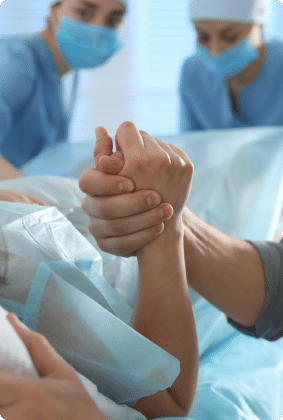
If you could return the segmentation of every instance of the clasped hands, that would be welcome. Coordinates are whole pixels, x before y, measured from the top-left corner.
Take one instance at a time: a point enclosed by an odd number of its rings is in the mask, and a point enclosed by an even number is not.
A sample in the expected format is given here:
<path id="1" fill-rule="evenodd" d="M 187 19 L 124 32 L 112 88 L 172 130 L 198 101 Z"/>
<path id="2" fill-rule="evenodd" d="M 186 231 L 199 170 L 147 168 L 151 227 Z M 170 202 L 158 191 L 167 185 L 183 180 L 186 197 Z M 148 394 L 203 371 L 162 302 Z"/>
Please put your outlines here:
<path id="1" fill-rule="evenodd" d="M 97 139 L 94 154 L 96 169 L 91 168 L 84 172 L 79 180 L 79 184 L 82 191 L 87 194 L 82 204 L 82 208 L 89 216 L 89 230 L 103 251 L 126 257 L 135 255 L 137 251 L 151 242 L 164 231 L 164 222 L 175 223 L 180 220 L 181 213 L 187 201 L 193 176 L 193 165 L 185 153 L 174 145 L 165 143 L 152 137 L 148 133 L 141 131 L 131 122 L 125 122 L 118 129 L 116 135 L 116 153 L 112 151 L 113 146 L 111 137 L 105 128 L 99 126 L 96 131 Z"/>

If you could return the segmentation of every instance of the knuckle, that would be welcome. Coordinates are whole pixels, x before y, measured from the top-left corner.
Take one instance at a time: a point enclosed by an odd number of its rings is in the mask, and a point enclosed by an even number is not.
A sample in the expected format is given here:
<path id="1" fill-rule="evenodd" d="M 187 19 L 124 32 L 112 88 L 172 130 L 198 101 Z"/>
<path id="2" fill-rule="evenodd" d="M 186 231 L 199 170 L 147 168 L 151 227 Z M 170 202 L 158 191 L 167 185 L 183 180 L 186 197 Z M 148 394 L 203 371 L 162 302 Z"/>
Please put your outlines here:
<path id="1" fill-rule="evenodd" d="M 160 169 L 165 169 L 169 168 L 170 164 L 170 162 L 169 158 L 167 154 L 163 154 L 163 155 L 156 158 L 156 164 L 159 170 Z"/>
<path id="2" fill-rule="evenodd" d="M 95 205 L 95 209 L 93 205 L 93 211 L 94 211 L 96 216 L 100 218 L 106 219 L 110 219 L 111 217 L 111 209 L 109 209 L 109 206 L 107 206 L 104 200 L 98 200 Z"/>
<path id="3" fill-rule="evenodd" d="M 150 165 L 148 159 L 144 156 L 140 156 L 134 159 L 133 159 L 130 165 L 130 171 L 139 172 L 145 172 L 149 169 Z"/>
<path id="4" fill-rule="evenodd" d="M 110 235 L 113 236 L 120 236 L 125 234 L 125 229 L 124 224 L 121 220 L 117 219 L 109 222 L 110 226 L 109 227 Z"/>
<path id="5" fill-rule="evenodd" d="M 149 136 L 149 133 L 143 130 L 140 130 L 140 134 L 142 135 Z"/>
<path id="6" fill-rule="evenodd" d="M 97 227 L 95 221 L 95 219 L 91 218 L 90 217 L 88 224 L 88 229 L 89 231 L 96 240 L 97 231 Z"/>
<path id="7" fill-rule="evenodd" d="M 99 237 L 103 238 L 109 236 L 108 233 L 108 228 L 107 224 L 105 227 L 105 221 L 95 218 L 90 218 L 88 225 L 88 229 L 91 234 L 96 240 L 97 241 Z"/>
<path id="8" fill-rule="evenodd" d="M 191 160 L 188 157 L 188 160 L 186 162 L 186 166 L 187 170 L 190 175 L 193 175 L 194 171 L 194 166 Z"/>

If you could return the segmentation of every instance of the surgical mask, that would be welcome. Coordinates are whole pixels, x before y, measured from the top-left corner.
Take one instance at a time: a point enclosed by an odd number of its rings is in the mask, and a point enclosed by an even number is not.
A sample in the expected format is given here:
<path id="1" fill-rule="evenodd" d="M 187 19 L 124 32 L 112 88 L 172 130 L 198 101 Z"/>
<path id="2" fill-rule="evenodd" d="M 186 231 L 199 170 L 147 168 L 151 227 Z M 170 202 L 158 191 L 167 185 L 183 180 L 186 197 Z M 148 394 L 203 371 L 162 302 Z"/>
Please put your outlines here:
<path id="1" fill-rule="evenodd" d="M 228 49 L 223 52 L 215 57 L 212 57 L 209 52 L 209 50 L 203 47 L 198 43 L 197 48 L 196 56 L 201 59 L 208 69 L 220 76 L 224 78 L 228 78 L 240 73 L 250 64 L 258 58 L 258 53 L 257 49 L 252 46 L 248 37 L 244 41 L 238 44 L 234 47 Z"/>
<path id="2" fill-rule="evenodd" d="M 64 17 L 61 21 L 59 29 L 56 35 L 57 41 L 63 56 L 71 68 L 77 70 L 83 68 L 93 68 L 103 64 L 118 51 L 122 48 L 122 42 L 118 32 L 115 30 L 83 23 L 72 20 Z"/>

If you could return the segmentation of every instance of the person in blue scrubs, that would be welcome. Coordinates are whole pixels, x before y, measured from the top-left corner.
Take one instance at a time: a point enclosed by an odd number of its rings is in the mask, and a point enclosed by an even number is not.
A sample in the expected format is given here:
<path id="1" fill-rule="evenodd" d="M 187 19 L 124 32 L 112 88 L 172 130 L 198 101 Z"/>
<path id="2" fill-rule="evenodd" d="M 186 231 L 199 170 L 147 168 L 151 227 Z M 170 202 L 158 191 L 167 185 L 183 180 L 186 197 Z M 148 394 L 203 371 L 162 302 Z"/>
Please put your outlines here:
<path id="1" fill-rule="evenodd" d="M 262 126 L 274 126 L 283 125 L 283 75 L 282 71 L 283 63 L 283 43 L 275 40 L 266 43 L 263 34 L 263 26 L 267 19 L 269 10 L 269 0 L 214 0 L 212 4 L 211 0 L 191 0 L 190 7 L 190 14 L 197 33 L 197 45 L 196 54 L 185 61 L 182 68 L 180 86 L 181 107 L 180 112 L 180 126 L 181 132 L 187 132 L 195 130 L 223 129 Z"/>
<path id="2" fill-rule="evenodd" d="M 67 110 L 63 104 L 61 78 L 71 70 L 76 72 L 83 68 L 94 68 L 103 64 L 117 52 L 123 46 L 118 30 L 126 11 L 126 0 L 63 0 L 51 5 L 47 28 L 41 32 L 33 35 L 4 37 L 0 40 L 0 154 L 15 167 L 19 168 L 46 148 L 67 140 L 70 121 L 76 90 L 77 82 L 74 83 L 72 99 Z"/>

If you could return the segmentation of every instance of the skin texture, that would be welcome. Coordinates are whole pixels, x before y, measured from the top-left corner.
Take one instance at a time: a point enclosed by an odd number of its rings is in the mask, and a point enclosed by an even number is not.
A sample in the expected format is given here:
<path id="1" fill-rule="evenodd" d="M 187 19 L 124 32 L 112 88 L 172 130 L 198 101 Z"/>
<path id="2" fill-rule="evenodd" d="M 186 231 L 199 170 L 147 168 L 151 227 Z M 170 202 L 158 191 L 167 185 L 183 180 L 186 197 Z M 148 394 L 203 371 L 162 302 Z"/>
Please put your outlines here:
<path id="1" fill-rule="evenodd" d="M 112 29 L 119 29 L 126 11 L 125 6 L 118 1 L 114 0 L 63 0 L 60 5 L 53 5 L 50 9 L 50 14 L 48 19 L 49 23 L 48 27 L 40 33 L 40 34 L 48 44 L 50 50 L 54 57 L 59 74 L 62 76 L 70 71 L 70 68 L 64 59 L 61 53 L 58 45 L 56 41 L 56 31 L 60 23 L 60 20 L 63 16 L 80 22 Z"/>
<path id="2" fill-rule="evenodd" d="M 10 163 L 4 158 L 0 156 L 0 181 L 3 180 L 13 179 L 18 178 L 24 177 L 24 175 Z"/>
<path id="3" fill-rule="evenodd" d="M 250 243 L 232 238 L 211 227 L 185 208 L 182 213 L 184 228 L 184 249 L 188 283 L 209 301 L 235 321 L 249 327 L 253 327 L 262 308 L 265 297 L 265 281 L 263 267 L 257 250 Z M 95 148 L 96 165 L 100 165 L 101 157 L 104 153 L 106 157 L 102 160 L 103 164 L 100 168 L 107 172 L 107 163 L 112 170 L 112 175 L 94 170 L 88 170 L 82 176 L 84 187 L 84 191 L 87 195 L 83 202 L 83 208 L 89 216 L 89 228 L 101 248 L 107 252 L 126 257 L 133 255 L 144 246 L 156 240 L 163 232 L 164 227 L 156 232 L 151 228 L 154 224 L 158 226 L 162 219 L 158 211 L 162 198 L 149 190 L 141 192 L 135 190 L 135 185 L 127 178 L 122 178 L 118 173 L 123 166 L 123 159 L 121 153 L 116 162 L 117 176 L 113 175 L 114 166 L 110 164 L 112 150 L 109 137 L 100 126 L 97 131 L 99 140 Z M 148 205 L 144 197 L 153 193 L 157 199 L 153 206 Z M 117 187 L 121 184 L 129 183 L 129 189 L 126 193 Z M 169 203 L 162 203 L 163 209 L 172 217 L 170 211 L 171 207 Z"/>
<path id="4" fill-rule="evenodd" d="M 180 373 L 171 387 L 139 400 L 134 407 L 149 419 L 170 416 L 184 417 L 189 413 L 196 392 L 199 359 L 195 323 L 187 286 L 184 252 L 184 227 L 182 219 L 182 212 L 189 193 L 193 167 L 188 157 L 179 149 L 154 139 L 145 132 L 140 133 L 132 123 L 124 123 L 118 128 L 116 140 L 118 145 L 126 151 L 123 155 L 125 159 L 122 172 L 125 177 L 131 176 L 137 188 L 155 188 L 170 204 L 173 214 L 162 235 L 157 241 L 147 244 L 137 251 L 139 266 L 139 282 L 136 307 L 132 323 L 134 329 L 177 358 L 180 363 Z M 26 419 L 33 420 L 62 420 L 66 419 L 79 420 L 87 418 L 104 419 L 80 382 L 73 368 L 58 355 L 42 335 L 30 331 L 21 324 L 11 313 L 8 318 L 28 349 L 39 375 L 38 379 L 23 378 L 16 375 L 0 375 L 0 412 L 6 420 Z M 80 179 L 80 188 L 85 189 L 84 180 Z"/>
<path id="5" fill-rule="evenodd" d="M 92 400 L 81 383 L 74 369 L 63 360 L 43 336 L 30 330 L 22 324 L 14 314 L 8 314 L 7 318 L 27 348 L 34 364 L 39 374 L 39 378 L 26 378 L 10 374 L 0 374 L 0 414 L 6 420 L 51 420 L 83 420 L 87 419 L 106 420 Z"/>
<path id="6" fill-rule="evenodd" d="M 184 255 L 182 211 L 187 200 L 190 188 L 190 181 L 192 177 L 193 167 L 185 153 L 173 145 L 169 145 L 151 137 L 147 132 L 139 132 L 133 123 L 125 122 L 117 129 L 116 142 L 117 153 L 111 157 L 112 145 L 112 140 L 105 129 L 101 128 L 101 134 L 95 154 L 95 160 L 104 162 L 102 166 L 109 162 L 110 166 L 109 172 L 117 170 L 122 161 L 121 150 L 125 161 L 118 175 L 133 179 L 131 183 L 139 193 L 149 189 L 154 189 L 170 206 L 171 218 L 166 227 L 162 236 L 154 242 L 148 244 L 137 252 L 139 267 L 139 283 L 137 301 L 132 327 L 178 359 L 181 365 L 181 370 L 179 376 L 171 387 L 152 396 L 141 399 L 134 407 L 148 418 L 153 418 L 169 416 L 186 416 L 190 410 L 196 389 L 198 366 L 198 355 L 197 340 L 193 315 L 188 293 Z M 79 185 L 84 192 L 90 188 L 88 173 L 99 172 L 93 168 L 80 178 Z M 83 204 L 83 209 L 88 204 L 86 199 Z M 107 159 L 102 153 L 109 152 Z M 104 137 L 107 141 L 105 150 Z"/>
<path id="7" fill-rule="evenodd" d="M 246 38 L 249 38 L 253 46 L 258 50 L 259 56 L 257 60 L 256 60 L 240 73 L 232 77 L 227 80 L 232 106 L 235 113 L 238 113 L 238 97 L 241 89 L 256 79 L 263 65 L 265 54 L 265 46 L 263 40 L 262 32 L 263 28 L 262 25 L 250 23 L 245 23 L 222 21 L 194 21 L 194 25 L 196 30 L 199 43 L 210 51 L 212 57 L 215 57 L 227 49 L 232 47 L 241 42 Z"/>
<path id="8" fill-rule="evenodd" d="M 45 206 L 49 206 L 46 203 L 39 199 L 33 196 L 27 195 L 19 191 L 14 190 L 10 190 L 0 189 L 0 201 L 5 201 L 17 203 L 28 204 L 33 204 Z"/>
<path id="9" fill-rule="evenodd" d="M 124 165 L 124 157 L 121 148 L 116 143 L 116 153 L 112 153 L 112 138 L 106 129 L 99 126 L 96 130 L 97 143 L 94 152 L 95 164 L 99 171 L 91 168 L 84 172 L 80 179 L 80 185 L 83 191 L 87 194 L 82 204 L 82 208 L 90 216 L 89 223 L 89 230 L 96 239 L 99 246 L 104 251 L 127 257 L 134 255 L 139 248 L 138 243 L 146 244 L 161 233 L 164 228 L 164 222 L 170 219 L 173 215 L 173 207 L 168 203 L 163 203 L 160 194 L 156 191 L 143 189 L 127 196 L 124 193 L 131 193 L 136 187 L 134 182 L 128 178 L 120 175 L 114 176 L 120 172 Z M 138 222 L 139 232 L 136 232 L 136 222 Z M 128 235 L 134 231 L 129 241 Z M 140 215 L 135 216 L 135 212 Z"/>

